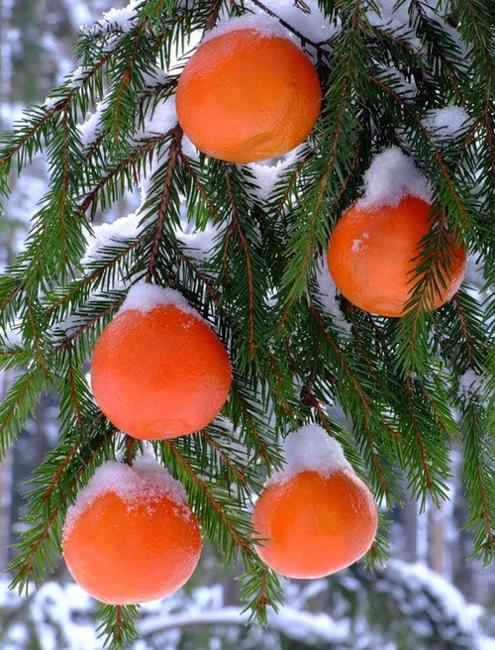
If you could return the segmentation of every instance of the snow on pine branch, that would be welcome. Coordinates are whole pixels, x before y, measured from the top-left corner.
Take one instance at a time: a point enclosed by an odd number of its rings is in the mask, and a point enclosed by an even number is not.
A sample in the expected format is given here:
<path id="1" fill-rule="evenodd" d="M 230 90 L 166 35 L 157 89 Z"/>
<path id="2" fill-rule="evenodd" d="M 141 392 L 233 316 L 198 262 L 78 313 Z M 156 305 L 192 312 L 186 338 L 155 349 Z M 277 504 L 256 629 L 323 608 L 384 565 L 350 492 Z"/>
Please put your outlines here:
<path id="1" fill-rule="evenodd" d="M 304 3 L 308 10 L 304 10 L 295 3 L 289 2 L 285 0 L 267 0 L 262 3 L 269 10 L 296 30 L 300 34 L 311 42 L 317 44 L 326 42 L 332 40 L 340 30 L 341 26 L 339 19 L 334 24 L 328 20 L 320 9 L 316 0 L 305 0 Z M 257 3 L 250 0 L 246 0 L 244 5 L 247 10 L 251 11 L 256 15 L 266 15 L 266 12 Z"/>
<path id="2" fill-rule="evenodd" d="M 113 8 L 104 13 L 101 18 L 94 23 L 87 25 L 82 25 L 81 30 L 84 34 L 94 36 L 101 34 L 110 29 L 118 30 L 123 33 L 130 31 L 134 25 L 139 6 L 143 4 L 143 0 L 131 0 L 128 5 L 119 9 Z"/>
<path id="3" fill-rule="evenodd" d="M 462 107 L 451 105 L 440 109 L 435 109 L 428 112 L 427 116 L 423 121 L 424 126 L 433 133 L 436 138 L 440 140 L 453 138 L 463 134 L 470 123 L 470 119 L 468 114 Z"/>
<path id="4" fill-rule="evenodd" d="M 106 247 L 120 247 L 125 248 L 125 242 L 138 238 L 144 229 L 140 224 L 142 217 L 138 212 L 118 218 L 113 223 L 104 223 L 93 228 L 93 236 L 89 239 L 85 253 L 81 261 L 82 265 L 87 265 L 93 262 L 97 262 L 106 256 L 102 253 Z"/>
<path id="5" fill-rule="evenodd" d="M 339 293 L 335 284 L 329 272 L 326 256 L 322 255 L 319 260 L 316 269 L 316 279 L 318 290 L 318 299 L 323 308 L 334 320 L 338 327 L 347 333 L 351 332 L 351 326 L 346 319 L 339 302 Z"/>

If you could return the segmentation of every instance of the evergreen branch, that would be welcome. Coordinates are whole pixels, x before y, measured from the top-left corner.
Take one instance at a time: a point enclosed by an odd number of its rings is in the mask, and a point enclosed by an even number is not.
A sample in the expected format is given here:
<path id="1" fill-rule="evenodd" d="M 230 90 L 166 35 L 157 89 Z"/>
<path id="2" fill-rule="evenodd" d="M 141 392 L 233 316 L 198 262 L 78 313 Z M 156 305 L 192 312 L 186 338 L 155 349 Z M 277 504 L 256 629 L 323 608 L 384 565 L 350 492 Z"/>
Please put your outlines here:
<path id="1" fill-rule="evenodd" d="M 198 174 L 187 157 L 181 149 L 179 153 L 182 163 L 191 177 L 196 188 L 201 197 L 204 201 L 206 206 L 207 206 L 208 212 L 213 221 L 220 223 L 222 219 L 215 206 L 215 204 L 209 193 L 200 179 Z"/>
<path id="2" fill-rule="evenodd" d="M 248 347 L 250 359 L 254 358 L 256 352 L 255 323 L 254 315 L 255 293 L 253 275 L 253 264 L 249 245 L 243 228 L 240 221 L 237 211 L 236 201 L 234 196 L 230 174 L 226 168 L 225 175 L 225 179 L 228 197 L 230 202 L 231 210 L 231 224 L 228 231 L 235 229 L 237 231 L 241 248 L 243 252 L 245 264 L 248 288 L 248 321 L 249 325 L 248 336 Z M 230 239 L 226 238 L 226 247 L 229 240 Z M 224 257 L 227 251 L 224 248 Z"/>
<path id="3" fill-rule="evenodd" d="M 249 483 L 245 475 L 235 463 L 231 459 L 225 452 L 223 449 L 210 434 L 206 430 L 202 430 L 201 435 L 208 443 L 217 453 L 225 464 L 236 478 L 239 483 L 244 487 L 248 487 Z"/>
<path id="4" fill-rule="evenodd" d="M 85 197 L 77 209 L 84 214 L 90 207 L 94 205 L 99 193 L 110 183 L 129 167 L 135 180 L 138 183 L 138 173 L 140 161 L 144 160 L 152 154 L 154 150 L 169 139 L 173 132 L 173 130 L 147 140 L 142 144 L 132 149 L 129 154 L 122 159 L 118 161 L 116 165 L 107 170 L 106 174 L 102 175 L 97 183 Z"/>
<path id="5" fill-rule="evenodd" d="M 124 650 L 130 647 L 130 644 L 140 637 L 135 625 L 135 621 L 139 613 L 139 608 L 135 605 L 110 605 L 103 603 L 97 603 L 96 616 L 100 623 L 97 629 L 98 636 L 104 638 L 103 647 L 110 647 L 114 650 Z"/>
<path id="6" fill-rule="evenodd" d="M 198 474 L 193 468 L 188 460 L 173 443 L 166 441 L 163 444 L 170 452 L 175 460 L 187 475 L 194 485 L 202 494 L 218 517 L 229 536 L 235 548 L 241 551 L 250 558 L 254 554 L 250 543 L 243 532 L 239 531 L 233 523 L 222 505 L 215 496 L 211 488 Z"/>
<path id="7" fill-rule="evenodd" d="M 31 112 L 23 119 L 30 120 L 30 127 L 18 133 L 14 132 L 11 137 L 12 143 L 6 147 L 0 150 L 0 175 L 9 168 L 10 162 L 15 156 L 21 153 L 26 146 L 33 145 L 29 151 L 28 160 L 32 160 L 33 153 L 41 151 L 42 140 L 39 135 L 57 113 L 67 112 L 73 100 L 100 71 L 109 62 L 115 51 L 107 52 L 79 77 L 79 84 L 67 87 L 63 86 L 55 92 L 57 97 L 60 92 L 60 99 L 49 109 L 42 107 L 34 107 Z M 25 161 L 21 159 L 20 166 L 24 167 Z"/>
<path id="8" fill-rule="evenodd" d="M 471 337 L 469 330 L 465 313 L 459 297 L 455 295 L 452 300 L 464 337 L 467 355 L 467 362 L 469 367 L 473 368 L 475 367 L 474 358 L 475 360 L 474 349 L 474 342 Z"/>
<path id="9" fill-rule="evenodd" d="M 156 220 L 155 233 L 153 239 L 147 270 L 147 282 L 151 280 L 155 273 L 158 260 L 158 255 L 163 234 L 164 224 L 171 198 L 171 190 L 174 172 L 178 161 L 183 131 L 178 123 L 171 132 L 171 141 L 165 173 L 162 192 L 161 194 L 158 213 Z"/>
<path id="10" fill-rule="evenodd" d="M 44 372 L 34 365 L 33 365 L 16 379 L 10 387 L 0 405 L 0 459 L 3 460 L 8 449 L 13 442 L 17 434 L 29 416 L 33 413 L 40 395 L 47 382 Z"/>
<path id="11" fill-rule="evenodd" d="M 358 398 L 363 410 L 364 419 L 363 420 L 363 432 L 365 436 L 369 455 L 376 477 L 380 490 L 388 500 L 393 496 L 393 491 L 383 469 L 381 461 L 374 448 L 373 435 L 370 424 L 373 413 L 370 403 L 362 387 L 353 372 L 346 358 L 340 349 L 334 337 L 318 312 L 311 303 L 308 308 L 311 316 L 336 357 L 337 362 L 344 373 Z"/>
<path id="12" fill-rule="evenodd" d="M 276 464 L 276 457 L 268 447 L 259 430 L 255 420 L 250 410 L 249 405 L 245 397 L 234 380 L 231 389 L 231 394 L 240 409 L 248 431 L 254 442 L 259 456 L 268 468 Z"/>
<path id="13" fill-rule="evenodd" d="M 212 0 L 210 9 L 205 25 L 205 31 L 211 30 L 215 25 L 217 21 L 223 4 L 223 0 Z"/>
<path id="14" fill-rule="evenodd" d="M 412 385 L 413 386 L 412 378 L 409 375 L 405 380 L 405 384 L 407 399 L 407 403 L 411 427 L 419 453 L 419 460 L 422 471 L 422 475 L 424 479 L 424 484 L 425 492 L 432 494 L 433 498 L 435 498 L 433 491 L 433 482 L 430 470 L 430 465 L 428 461 L 422 433 L 418 424 L 413 403 Z M 426 503 L 425 498 L 423 495 L 423 508 Z"/>
<path id="15" fill-rule="evenodd" d="M 465 455 L 464 468 L 464 479 L 467 497 L 470 507 L 471 513 L 468 523 L 474 530 L 475 534 L 474 547 L 474 553 L 479 554 L 486 565 L 495 558 L 495 476 L 492 465 L 493 449 L 493 437 L 485 431 L 481 413 L 478 405 L 472 399 L 466 406 L 461 423 L 464 439 L 464 451 Z"/>

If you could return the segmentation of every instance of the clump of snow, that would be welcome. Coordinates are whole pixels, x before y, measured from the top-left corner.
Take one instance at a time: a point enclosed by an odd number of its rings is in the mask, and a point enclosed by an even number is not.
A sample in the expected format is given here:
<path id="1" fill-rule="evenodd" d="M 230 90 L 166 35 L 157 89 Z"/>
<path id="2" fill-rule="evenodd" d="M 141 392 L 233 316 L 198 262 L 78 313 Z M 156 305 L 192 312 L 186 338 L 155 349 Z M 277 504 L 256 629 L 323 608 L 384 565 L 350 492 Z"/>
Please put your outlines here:
<path id="1" fill-rule="evenodd" d="M 322 255 L 318 263 L 316 274 L 316 278 L 318 289 L 318 298 L 325 311 L 332 316 L 340 328 L 349 333 L 352 328 L 345 318 L 344 313 L 342 312 L 338 298 L 338 291 L 329 271 L 326 257 Z"/>
<path id="2" fill-rule="evenodd" d="M 401 29 L 409 25 L 408 3 L 406 2 L 398 3 L 397 0 L 375 0 L 375 7 L 370 9 L 368 13 L 368 19 L 372 25 L 379 26 L 388 25 L 390 28 Z"/>
<path id="3" fill-rule="evenodd" d="M 58 96 L 59 97 L 56 96 L 52 97 L 47 97 L 44 102 L 43 107 L 48 111 L 50 111 L 61 101 L 62 97 Z"/>
<path id="4" fill-rule="evenodd" d="M 191 257 L 200 261 L 207 260 L 215 245 L 215 241 L 220 235 L 222 228 L 220 225 L 209 225 L 203 230 L 196 230 L 187 232 L 176 230 L 177 239 L 184 244 L 188 251 L 188 253 Z"/>
<path id="5" fill-rule="evenodd" d="M 281 37 L 286 38 L 297 44 L 296 40 L 293 34 L 283 27 L 279 21 L 269 15 L 261 14 L 245 14 L 242 16 L 222 20 L 212 29 L 206 32 L 201 43 L 203 44 L 215 38 L 234 31 L 251 29 L 257 32 L 263 37 Z"/>
<path id="6" fill-rule="evenodd" d="M 119 29 L 126 34 L 133 26 L 133 22 L 137 15 L 137 9 L 140 4 L 142 4 L 142 0 L 131 0 L 128 5 L 120 9 L 113 8 L 103 14 L 102 18 L 96 23 L 97 26 L 102 27 L 106 25 L 110 25 Z"/>
<path id="7" fill-rule="evenodd" d="M 11 347 L 22 347 L 24 343 L 24 338 L 22 330 L 22 321 L 17 321 L 10 326 L 7 326 L 0 334 L 1 338 L 5 344 Z"/>
<path id="8" fill-rule="evenodd" d="M 106 247 L 119 245 L 126 241 L 135 239 L 139 236 L 140 230 L 139 226 L 141 218 L 137 212 L 120 218 L 111 223 L 104 223 L 93 228 L 93 236 L 88 243 L 84 257 L 82 259 L 82 264 L 87 264 L 101 259 L 101 251 Z"/>
<path id="9" fill-rule="evenodd" d="M 119 311 L 118 314 L 131 310 L 136 310 L 145 313 L 160 305 L 172 305 L 184 312 L 202 320 L 200 314 L 191 306 L 180 292 L 170 288 L 164 288 L 158 285 L 148 283 L 143 281 L 136 284 L 131 287 L 124 302 Z"/>
<path id="10" fill-rule="evenodd" d="M 145 118 L 144 127 L 136 133 L 134 137 L 136 141 L 146 139 L 161 134 L 165 134 L 176 126 L 177 122 L 177 118 L 175 100 L 175 94 L 165 100 L 160 102 L 152 110 L 151 108 Z"/>
<path id="11" fill-rule="evenodd" d="M 469 369 L 459 378 L 459 393 L 465 396 L 476 395 L 483 394 L 485 387 L 485 378 L 481 375 L 477 374 L 473 369 Z"/>
<path id="12" fill-rule="evenodd" d="M 86 148 L 93 143 L 100 134 L 102 126 L 101 119 L 106 106 L 104 102 L 99 102 L 97 105 L 95 110 L 86 121 L 78 125 L 78 128 L 82 145 Z"/>
<path id="13" fill-rule="evenodd" d="M 414 49 L 420 50 L 421 46 L 421 42 L 410 25 L 409 12 L 409 2 L 399 2 L 396 0 L 375 0 L 374 4 L 375 6 L 367 11 L 367 17 L 371 25 L 379 28 L 399 34 L 401 39 L 406 41 L 412 45 Z"/>
<path id="14" fill-rule="evenodd" d="M 431 203 L 432 195 L 430 184 L 416 167 L 412 159 L 404 154 L 398 147 L 394 146 L 375 156 L 370 167 L 364 176 L 364 196 L 355 204 L 360 208 L 365 210 L 386 206 L 396 207 L 405 196 L 413 196 Z"/>
<path id="15" fill-rule="evenodd" d="M 468 123 L 470 118 L 466 111 L 458 106 L 452 105 L 441 109 L 437 109 L 429 111 L 423 123 L 427 129 L 433 131 L 438 138 L 443 139 L 451 138 L 459 134 Z"/>
<path id="16" fill-rule="evenodd" d="M 294 2 L 287 2 L 287 0 L 265 0 L 264 5 L 305 37 L 314 43 L 322 43 L 331 40 L 341 28 L 341 22 L 330 23 L 321 10 L 315 0 L 305 0 L 306 9 L 304 10 Z M 249 0 L 245 1 L 245 7 L 258 14 L 263 13 L 261 8 Z"/>
<path id="17" fill-rule="evenodd" d="M 265 161 L 249 163 L 245 166 L 251 171 L 256 188 L 253 191 L 256 197 L 264 201 L 268 200 L 272 194 L 277 183 L 282 175 L 289 167 L 297 162 L 300 156 L 301 152 L 305 149 L 305 145 L 300 145 L 277 159 L 269 159 Z"/>
<path id="18" fill-rule="evenodd" d="M 169 79 L 168 74 L 161 68 L 157 67 L 153 67 L 143 72 L 142 74 L 144 86 L 150 88 L 165 84 Z"/>
<path id="19" fill-rule="evenodd" d="M 79 492 L 75 503 L 68 510 L 63 530 L 64 539 L 70 533 L 78 517 L 94 503 L 100 497 L 109 493 L 114 493 L 127 504 L 130 510 L 141 504 L 144 498 L 148 501 L 155 501 L 165 496 L 178 505 L 177 512 L 188 519 L 190 515 L 190 511 L 186 494 L 182 484 L 173 478 L 164 467 L 148 456 L 143 456 L 136 460 L 132 467 L 125 464 L 109 461 L 98 467 L 86 487 Z"/>
<path id="20" fill-rule="evenodd" d="M 309 424 L 288 435 L 283 442 L 283 447 L 285 454 L 285 464 L 283 468 L 273 473 L 267 481 L 267 485 L 285 482 L 295 475 L 305 471 L 315 471 L 326 477 L 338 471 L 351 470 L 351 466 L 345 457 L 340 443 L 329 435 L 321 426 Z"/>

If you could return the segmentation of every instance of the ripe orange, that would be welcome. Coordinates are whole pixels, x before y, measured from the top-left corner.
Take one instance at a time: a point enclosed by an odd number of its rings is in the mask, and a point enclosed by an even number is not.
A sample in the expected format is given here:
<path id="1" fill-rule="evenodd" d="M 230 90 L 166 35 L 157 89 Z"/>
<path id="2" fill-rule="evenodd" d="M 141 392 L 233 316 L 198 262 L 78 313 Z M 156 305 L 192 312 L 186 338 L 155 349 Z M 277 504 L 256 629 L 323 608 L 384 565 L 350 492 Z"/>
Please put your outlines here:
<path id="1" fill-rule="evenodd" d="M 245 163 L 277 156 L 289 151 L 305 140 L 314 126 L 320 110 L 321 90 L 317 75 L 308 57 L 288 39 L 278 35 L 264 33 L 253 28 L 241 28 L 214 37 L 200 46 L 186 65 L 180 77 L 176 97 L 178 119 L 185 133 L 201 151 L 213 157 L 236 163 Z"/>
<path id="2" fill-rule="evenodd" d="M 204 321 L 172 304 L 160 304 L 145 312 L 133 308 L 118 314 L 102 333 L 96 344 L 92 359 L 91 379 L 94 396 L 101 409 L 114 425 L 138 439 L 167 439 L 195 432 L 206 426 L 220 411 L 228 396 L 231 384 L 231 368 L 225 348 L 216 334 Z"/>
<path id="3" fill-rule="evenodd" d="M 77 583 L 98 600 L 112 604 L 129 604 L 140 603 L 163 597 L 177 590 L 189 579 L 199 560 L 202 544 L 198 522 L 185 500 L 177 500 L 174 486 L 169 490 L 163 480 L 156 481 L 153 477 L 142 480 L 136 470 L 121 464 L 109 463 L 110 471 L 104 466 L 97 480 L 80 493 L 74 507 L 69 510 L 63 536 L 63 553 L 70 572 Z M 109 477 L 107 486 L 104 481 Z"/>
<path id="4" fill-rule="evenodd" d="M 262 560 L 276 572 L 288 577 L 306 579 L 323 577 L 347 567 L 362 557 L 373 543 L 377 527 L 377 510 L 372 494 L 363 482 L 351 470 L 342 470 L 325 477 L 315 471 L 304 471 L 296 474 L 284 482 L 274 483 L 264 489 L 255 505 L 253 513 L 253 526 L 257 540 L 263 540 L 255 548 Z"/>
<path id="5" fill-rule="evenodd" d="M 407 196 L 395 207 L 385 206 L 374 209 L 362 209 L 357 205 L 353 205 L 340 218 L 331 236 L 328 248 L 328 266 L 337 288 L 350 302 L 366 311 L 384 316 L 399 317 L 404 314 L 404 308 L 411 296 L 411 291 L 416 281 L 412 274 L 418 263 L 413 261 L 420 252 L 420 242 L 430 227 L 429 213 L 431 205 L 418 198 Z M 451 264 L 444 278 L 445 286 L 435 297 L 431 309 L 439 307 L 452 298 L 462 282 L 466 264 L 465 249 L 452 238 Z"/>

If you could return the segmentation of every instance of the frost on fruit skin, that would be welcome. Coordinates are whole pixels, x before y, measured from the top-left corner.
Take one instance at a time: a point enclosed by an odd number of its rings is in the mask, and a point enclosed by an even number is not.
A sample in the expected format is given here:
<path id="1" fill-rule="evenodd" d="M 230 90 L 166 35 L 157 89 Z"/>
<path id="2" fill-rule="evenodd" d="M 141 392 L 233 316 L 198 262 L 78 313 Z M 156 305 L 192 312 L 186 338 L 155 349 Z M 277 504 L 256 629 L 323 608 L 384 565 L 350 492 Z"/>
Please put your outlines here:
<path id="1" fill-rule="evenodd" d="M 268 486 L 285 482 L 295 475 L 305 471 L 315 471 L 325 478 L 339 471 L 352 470 L 352 467 L 345 457 L 342 447 L 338 441 L 330 436 L 321 426 L 309 424 L 289 434 L 283 442 L 286 463 L 283 468 L 272 473 L 266 484 Z"/>
<path id="2" fill-rule="evenodd" d="M 112 461 L 107 462 L 98 467 L 88 483 L 78 494 L 76 501 L 68 510 L 63 530 L 63 540 L 70 534 L 76 521 L 82 513 L 92 506 L 97 499 L 105 494 L 113 492 L 128 505 L 129 510 L 143 503 L 143 499 L 149 502 L 159 499 L 165 496 L 178 505 L 174 512 L 188 521 L 191 514 L 186 493 L 181 483 L 174 479 L 163 466 L 159 464 L 152 458 L 143 456 L 135 461 L 132 467 L 125 464 Z"/>
<path id="3" fill-rule="evenodd" d="M 183 312 L 195 317 L 199 320 L 205 321 L 198 312 L 191 306 L 180 292 L 169 288 L 164 288 L 158 285 L 148 283 L 143 281 L 136 284 L 130 288 L 126 298 L 119 311 L 118 314 L 131 310 L 136 310 L 145 313 L 160 305 L 172 305 Z"/>
<path id="4" fill-rule="evenodd" d="M 366 210 L 376 209 L 385 206 L 396 207 L 407 196 L 413 196 L 431 204 L 432 196 L 431 188 L 427 180 L 416 167 L 412 159 L 404 154 L 398 147 L 392 146 L 374 157 L 370 167 L 364 175 L 364 195 L 357 201 L 356 206 L 361 209 Z"/>
<path id="5" fill-rule="evenodd" d="M 274 37 L 285 38 L 289 40 L 300 47 L 300 42 L 286 29 L 281 24 L 278 20 L 266 15 L 251 14 L 247 14 L 239 17 L 229 18 L 220 22 L 212 29 L 205 33 L 201 45 L 213 39 L 233 31 L 244 30 L 250 29 L 258 32 L 261 37 Z"/>

